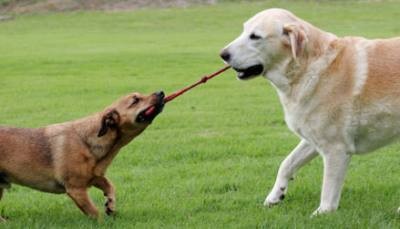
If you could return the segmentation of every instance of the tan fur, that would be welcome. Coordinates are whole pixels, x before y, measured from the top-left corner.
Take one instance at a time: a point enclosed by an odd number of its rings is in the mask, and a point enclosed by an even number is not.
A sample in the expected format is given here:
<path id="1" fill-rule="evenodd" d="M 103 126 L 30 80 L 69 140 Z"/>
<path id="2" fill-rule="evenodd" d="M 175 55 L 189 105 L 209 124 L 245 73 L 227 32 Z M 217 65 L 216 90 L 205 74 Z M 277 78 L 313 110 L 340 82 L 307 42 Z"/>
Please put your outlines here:
<path id="1" fill-rule="evenodd" d="M 151 106 L 162 103 L 163 93 L 145 97 L 137 93 L 133 93 L 121 98 L 103 111 L 75 121 L 51 125 L 43 128 L 31 129 L 0 127 L 0 200 L 3 193 L 3 189 L 9 187 L 13 183 L 52 193 L 67 193 L 84 213 L 92 217 L 98 217 L 98 212 L 87 193 L 87 189 L 93 185 L 102 190 L 107 199 L 106 206 L 106 213 L 111 215 L 115 210 L 115 189 L 109 180 L 104 177 L 107 168 L 120 149 L 136 137 L 147 127 L 150 122 L 137 122 L 136 119 L 139 114 Z M 102 128 L 107 132 L 102 136 L 98 136 Z M 134 99 L 138 99 L 137 103 L 133 104 Z"/>
<path id="2" fill-rule="evenodd" d="M 374 45 L 370 49 L 368 53 L 368 77 L 361 96 L 364 102 L 368 103 L 384 97 L 390 96 L 392 98 L 398 100 L 400 99 L 400 62 L 400 38 L 394 38 L 396 39 L 376 40 Z"/>

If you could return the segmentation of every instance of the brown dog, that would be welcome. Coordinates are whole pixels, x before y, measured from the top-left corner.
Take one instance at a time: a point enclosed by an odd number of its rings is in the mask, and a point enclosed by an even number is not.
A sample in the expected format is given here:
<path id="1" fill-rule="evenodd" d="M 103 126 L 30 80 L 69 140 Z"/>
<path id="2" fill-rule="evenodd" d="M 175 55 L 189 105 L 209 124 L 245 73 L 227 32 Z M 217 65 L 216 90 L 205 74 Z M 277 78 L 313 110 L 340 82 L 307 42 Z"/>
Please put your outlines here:
<path id="1" fill-rule="evenodd" d="M 142 132 L 162 110 L 164 103 L 164 92 L 158 92 L 146 97 L 137 93 L 133 93 L 121 98 L 103 111 L 75 121 L 52 125 L 42 128 L 34 129 L 8 128 L 4 127 L 0 128 L 0 200 L 5 188 L 9 188 L 13 183 L 52 193 L 66 193 L 84 213 L 93 218 L 98 218 L 98 211 L 88 195 L 87 190 L 92 185 L 102 190 L 106 198 L 106 214 L 112 214 L 115 210 L 115 189 L 109 180 L 104 176 L 107 168 L 120 149 L 127 144 Z M 152 114 L 146 114 L 147 109 L 154 106 L 156 108 Z M 0 216 L 0 222 L 4 220 Z"/>

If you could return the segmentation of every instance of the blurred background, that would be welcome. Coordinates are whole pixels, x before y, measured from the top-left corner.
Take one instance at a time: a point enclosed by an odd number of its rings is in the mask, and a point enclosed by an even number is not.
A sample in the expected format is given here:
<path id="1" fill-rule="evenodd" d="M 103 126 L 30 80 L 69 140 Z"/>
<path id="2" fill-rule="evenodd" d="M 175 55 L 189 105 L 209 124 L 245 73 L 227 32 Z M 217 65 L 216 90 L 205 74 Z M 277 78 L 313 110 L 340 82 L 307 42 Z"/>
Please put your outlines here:
<path id="1" fill-rule="evenodd" d="M 22 13 L 43 12 L 65 11 L 80 10 L 106 10 L 110 11 L 117 10 L 131 10 L 146 7 L 188 7 L 195 4 L 216 4 L 219 0 L 1 0 L 0 3 L 2 12 Z"/>

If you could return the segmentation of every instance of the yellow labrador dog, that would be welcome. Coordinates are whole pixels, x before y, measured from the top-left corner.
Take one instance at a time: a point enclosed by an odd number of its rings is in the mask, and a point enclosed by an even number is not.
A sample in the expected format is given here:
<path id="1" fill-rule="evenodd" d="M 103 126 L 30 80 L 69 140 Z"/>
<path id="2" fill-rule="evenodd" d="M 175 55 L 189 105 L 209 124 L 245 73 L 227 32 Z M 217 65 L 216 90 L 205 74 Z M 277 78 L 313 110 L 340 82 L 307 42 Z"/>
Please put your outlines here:
<path id="1" fill-rule="evenodd" d="M 331 33 L 326 32 L 297 17 L 289 11 L 281 9 L 269 9 L 259 13 L 245 23 L 243 33 L 221 51 L 221 57 L 238 72 L 238 78 L 242 80 L 249 79 L 261 75 L 268 79 L 277 90 L 285 115 L 287 126 L 302 140 L 280 165 L 275 184 L 265 201 L 265 205 L 270 206 L 282 201 L 287 191 L 289 180 L 298 169 L 318 155 L 323 156 L 324 172 L 320 204 L 313 214 L 317 214 L 335 211 L 338 207 L 345 174 L 352 155 L 366 153 L 388 144 L 400 136 L 400 38 L 370 40 L 360 37 L 338 37 Z"/>
<path id="2" fill-rule="evenodd" d="M 0 127 L 0 200 L 5 188 L 9 188 L 12 183 L 30 187 L 41 191 L 53 193 L 66 193 L 85 214 L 94 218 L 98 218 L 98 211 L 92 202 L 87 192 L 89 187 L 94 186 L 102 190 L 106 198 L 106 214 L 112 214 L 115 210 L 115 189 L 111 182 L 105 177 L 105 171 L 121 148 L 130 142 L 144 130 L 162 110 L 164 105 L 164 92 L 158 92 L 148 96 L 144 96 L 137 93 L 132 93 L 121 98 L 102 111 L 87 117 L 73 121 L 57 124 L 35 129 Z M 147 112 L 151 107 L 153 112 Z M 0 222 L 5 220 L 0 217 Z"/>

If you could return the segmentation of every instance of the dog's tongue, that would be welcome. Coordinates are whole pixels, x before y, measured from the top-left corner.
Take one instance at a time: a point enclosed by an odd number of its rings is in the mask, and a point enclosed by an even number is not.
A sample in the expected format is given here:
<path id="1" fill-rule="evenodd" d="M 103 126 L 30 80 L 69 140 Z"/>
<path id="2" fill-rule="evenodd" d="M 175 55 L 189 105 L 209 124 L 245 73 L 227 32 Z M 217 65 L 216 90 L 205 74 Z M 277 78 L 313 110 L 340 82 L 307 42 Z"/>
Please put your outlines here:
<path id="1" fill-rule="evenodd" d="M 155 111 L 156 110 L 154 105 L 150 107 L 146 110 L 145 115 L 145 116 L 149 116 L 153 114 Z"/>

